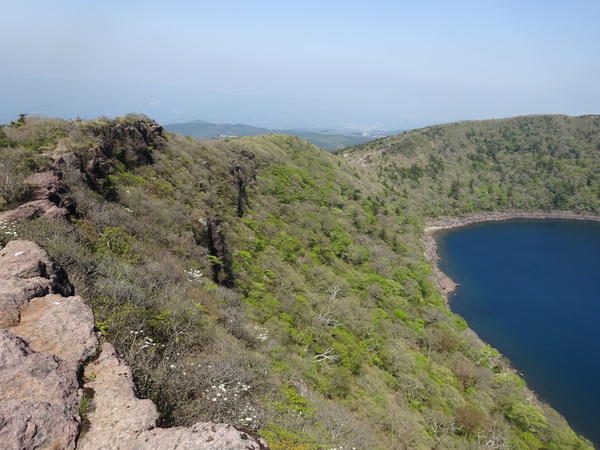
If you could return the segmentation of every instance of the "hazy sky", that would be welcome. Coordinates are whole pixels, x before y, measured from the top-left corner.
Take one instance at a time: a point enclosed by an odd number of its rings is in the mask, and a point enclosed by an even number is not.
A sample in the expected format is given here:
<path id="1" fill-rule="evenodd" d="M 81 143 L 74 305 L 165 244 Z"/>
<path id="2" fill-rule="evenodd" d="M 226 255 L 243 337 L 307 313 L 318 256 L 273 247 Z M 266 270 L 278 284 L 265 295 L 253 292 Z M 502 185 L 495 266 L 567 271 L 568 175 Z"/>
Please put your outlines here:
<path id="1" fill-rule="evenodd" d="M 600 112 L 600 4 L 597 0 L 443 1 L 354 1 L 350 0 L 254 1 L 52 0 L 2 0 L 0 38 L 0 123 L 13 119 L 21 112 L 89 117 L 139 111 L 165 123 L 201 119 L 217 122 L 236 121 L 268 126 L 367 125 L 394 127 L 539 113 L 590 114 Z"/>

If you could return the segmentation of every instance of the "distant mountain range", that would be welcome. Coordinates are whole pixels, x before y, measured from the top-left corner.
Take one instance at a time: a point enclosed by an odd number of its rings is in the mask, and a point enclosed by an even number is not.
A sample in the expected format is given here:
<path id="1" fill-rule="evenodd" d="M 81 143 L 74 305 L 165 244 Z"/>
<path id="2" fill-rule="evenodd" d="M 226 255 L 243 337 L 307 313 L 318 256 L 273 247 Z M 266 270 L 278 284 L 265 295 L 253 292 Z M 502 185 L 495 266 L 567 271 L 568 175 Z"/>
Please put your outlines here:
<path id="1" fill-rule="evenodd" d="M 321 129 L 306 129 L 302 128 L 282 130 L 262 128 L 243 124 L 217 124 L 201 120 L 196 120 L 189 122 L 164 125 L 165 130 L 199 139 L 223 139 L 246 136 L 254 136 L 264 134 L 283 134 L 294 135 L 306 140 L 328 151 L 332 151 L 347 147 L 365 143 L 372 140 L 400 133 L 405 130 L 388 131 L 384 130 L 372 130 L 362 133 L 354 132 L 347 130 Z"/>

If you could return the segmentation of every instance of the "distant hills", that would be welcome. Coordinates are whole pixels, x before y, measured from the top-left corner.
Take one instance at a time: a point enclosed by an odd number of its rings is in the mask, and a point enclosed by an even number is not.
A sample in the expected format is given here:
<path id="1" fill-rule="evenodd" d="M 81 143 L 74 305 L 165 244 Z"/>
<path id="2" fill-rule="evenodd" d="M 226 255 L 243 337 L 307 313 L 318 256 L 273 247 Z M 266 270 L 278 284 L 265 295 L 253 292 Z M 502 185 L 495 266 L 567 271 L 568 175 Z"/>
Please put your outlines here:
<path id="1" fill-rule="evenodd" d="M 354 132 L 347 130 L 321 129 L 289 129 L 283 130 L 262 128 L 243 124 L 217 124 L 201 120 L 196 120 L 189 122 L 164 125 L 165 130 L 199 139 L 224 139 L 236 137 L 253 136 L 264 134 L 281 134 L 294 135 L 306 140 L 317 146 L 329 151 L 338 150 L 347 147 L 362 144 L 380 138 L 400 133 L 405 130 L 388 131 L 384 130 L 373 130 L 364 133 Z"/>

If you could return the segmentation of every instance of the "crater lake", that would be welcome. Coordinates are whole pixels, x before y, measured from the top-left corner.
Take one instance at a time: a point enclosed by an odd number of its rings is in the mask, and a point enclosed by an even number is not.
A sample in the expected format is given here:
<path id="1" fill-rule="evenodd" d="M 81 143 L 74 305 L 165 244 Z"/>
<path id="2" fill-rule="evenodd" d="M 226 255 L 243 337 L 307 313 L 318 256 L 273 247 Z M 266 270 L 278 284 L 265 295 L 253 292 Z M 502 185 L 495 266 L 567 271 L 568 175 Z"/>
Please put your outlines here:
<path id="1" fill-rule="evenodd" d="M 437 232 L 435 237 L 440 258 L 439 268 L 459 285 L 449 299 L 451 310 L 466 319 L 470 328 L 509 359 L 513 367 L 522 374 L 530 387 L 538 396 L 564 416 L 575 431 L 600 447 L 600 222 L 558 219 L 520 219 L 497 222 L 488 222 Z"/>

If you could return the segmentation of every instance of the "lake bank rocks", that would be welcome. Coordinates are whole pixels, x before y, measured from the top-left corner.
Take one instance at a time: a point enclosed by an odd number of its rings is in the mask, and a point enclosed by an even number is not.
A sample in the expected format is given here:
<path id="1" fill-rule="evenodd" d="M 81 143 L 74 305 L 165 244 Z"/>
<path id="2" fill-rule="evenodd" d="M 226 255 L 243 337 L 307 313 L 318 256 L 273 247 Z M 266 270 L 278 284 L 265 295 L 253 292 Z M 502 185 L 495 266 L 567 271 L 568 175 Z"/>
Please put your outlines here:
<path id="1" fill-rule="evenodd" d="M 73 295 L 73 288 L 64 272 L 37 243 L 16 240 L 8 242 L 0 252 L 0 448 L 9 450 L 40 448 L 67 449 L 130 449 L 266 449 L 267 445 L 260 437 L 225 424 L 199 423 L 187 428 L 155 428 L 160 417 L 152 401 L 138 398 L 130 366 L 120 359 L 111 345 L 105 342 L 101 349 L 94 327 L 93 313 L 80 296 Z M 81 424 L 80 405 L 85 390 L 88 406 L 85 428 Z"/>

